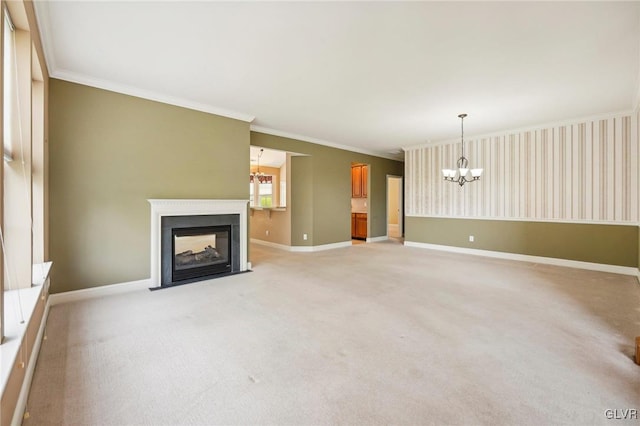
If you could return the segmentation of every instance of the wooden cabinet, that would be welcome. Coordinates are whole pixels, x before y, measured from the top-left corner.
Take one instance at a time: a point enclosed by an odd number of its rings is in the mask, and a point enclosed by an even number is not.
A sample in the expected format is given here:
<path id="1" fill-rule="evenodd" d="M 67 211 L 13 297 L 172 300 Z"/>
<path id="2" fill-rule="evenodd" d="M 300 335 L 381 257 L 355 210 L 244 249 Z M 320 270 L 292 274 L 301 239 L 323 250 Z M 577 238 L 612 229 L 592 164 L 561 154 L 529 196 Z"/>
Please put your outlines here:
<path id="1" fill-rule="evenodd" d="M 367 237 L 367 214 L 365 213 L 356 213 L 356 238 L 366 239 Z"/>
<path id="2" fill-rule="evenodd" d="M 367 239 L 367 213 L 352 213 L 352 224 L 351 226 L 352 238 L 359 239 Z"/>
<path id="3" fill-rule="evenodd" d="M 353 213 L 351 215 L 351 237 L 354 238 L 356 237 L 356 215 L 357 214 Z"/>
<path id="4" fill-rule="evenodd" d="M 367 198 L 367 189 L 368 169 L 368 165 L 355 165 L 351 167 L 352 198 Z"/>
<path id="5" fill-rule="evenodd" d="M 368 170 L 368 166 L 364 165 L 360 167 L 362 170 L 361 174 L 362 174 L 361 188 L 362 197 L 365 198 L 367 197 L 367 190 Z"/>
<path id="6" fill-rule="evenodd" d="M 352 198 L 362 198 L 362 166 L 352 166 L 351 171 L 352 194 Z"/>

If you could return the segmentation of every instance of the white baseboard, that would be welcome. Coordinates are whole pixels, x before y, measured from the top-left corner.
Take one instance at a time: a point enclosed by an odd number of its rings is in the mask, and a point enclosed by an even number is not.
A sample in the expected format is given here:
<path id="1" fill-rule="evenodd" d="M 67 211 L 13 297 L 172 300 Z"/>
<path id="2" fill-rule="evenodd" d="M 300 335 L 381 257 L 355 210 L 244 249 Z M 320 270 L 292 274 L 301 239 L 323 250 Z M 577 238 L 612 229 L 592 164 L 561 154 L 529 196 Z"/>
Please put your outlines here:
<path id="1" fill-rule="evenodd" d="M 341 242 L 328 244 L 313 246 L 290 246 L 271 242 L 252 238 L 251 237 L 250 242 L 256 244 L 266 246 L 283 250 L 291 252 L 313 252 L 333 249 L 337 248 L 348 247 L 352 245 L 352 242 L 350 241 Z"/>
<path id="2" fill-rule="evenodd" d="M 58 304 L 99 297 L 129 292 L 144 289 L 148 289 L 151 285 L 150 279 L 146 279 L 136 281 L 102 286 L 60 293 L 52 294 L 49 296 L 50 304 L 53 306 Z"/>
<path id="3" fill-rule="evenodd" d="M 314 252 L 334 249 L 348 247 L 352 246 L 351 240 L 348 241 L 328 244 L 313 246 L 292 246 L 291 249 L 292 252 Z"/>
<path id="4" fill-rule="evenodd" d="M 385 241 L 389 239 L 389 237 L 385 235 L 386 236 L 382 236 L 376 237 L 366 238 L 366 242 L 378 242 Z"/>
<path id="5" fill-rule="evenodd" d="M 590 270 L 635 276 L 640 280 L 640 272 L 637 268 L 614 265 L 587 262 L 563 259 L 537 256 L 519 254 L 467 248 L 408 241 L 404 241 L 404 246 L 423 248 L 442 251 L 474 255 L 520 261 L 545 264 Z"/>
<path id="6" fill-rule="evenodd" d="M 22 424 L 34 373 L 36 364 L 38 358 L 43 337 L 48 317 L 50 306 L 50 299 L 48 299 L 46 304 L 38 331 L 25 373 L 24 381 L 23 381 L 11 423 L 12 426 L 18 426 Z"/>
<path id="7" fill-rule="evenodd" d="M 254 243 L 260 245 L 279 249 L 287 251 L 291 251 L 291 246 L 286 245 L 272 242 L 258 239 L 254 238 L 251 238 L 249 242 Z"/>

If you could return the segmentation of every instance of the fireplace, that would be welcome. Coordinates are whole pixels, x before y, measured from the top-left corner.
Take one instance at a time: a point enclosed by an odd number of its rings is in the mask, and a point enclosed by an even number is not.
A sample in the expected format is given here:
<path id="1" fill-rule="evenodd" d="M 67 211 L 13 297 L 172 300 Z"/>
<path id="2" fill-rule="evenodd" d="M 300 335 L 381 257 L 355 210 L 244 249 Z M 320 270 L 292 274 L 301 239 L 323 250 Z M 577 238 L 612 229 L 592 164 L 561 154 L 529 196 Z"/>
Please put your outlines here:
<path id="1" fill-rule="evenodd" d="M 161 218 L 161 259 L 162 269 L 161 282 L 162 286 L 169 286 L 207 279 L 220 275 L 239 271 L 239 215 L 191 215 L 187 216 L 166 216 Z"/>
<path id="2" fill-rule="evenodd" d="M 243 272 L 250 268 L 247 259 L 247 200 L 149 200 L 151 204 L 151 280 L 153 287 L 168 287 Z"/>
<path id="3" fill-rule="evenodd" d="M 180 281 L 205 276 L 231 272 L 231 226 L 218 226 L 216 227 L 201 227 L 179 228 L 172 230 L 172 249 L 173 253 L 172 264 L 172 281 Z"/>

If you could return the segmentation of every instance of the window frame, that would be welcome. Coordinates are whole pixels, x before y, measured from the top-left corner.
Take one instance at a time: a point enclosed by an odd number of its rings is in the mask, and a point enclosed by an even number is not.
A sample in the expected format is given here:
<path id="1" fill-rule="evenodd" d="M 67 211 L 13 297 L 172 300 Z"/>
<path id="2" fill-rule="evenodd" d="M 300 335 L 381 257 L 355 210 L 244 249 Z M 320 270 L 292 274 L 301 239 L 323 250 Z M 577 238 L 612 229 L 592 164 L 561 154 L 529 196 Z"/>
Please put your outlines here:
<path id="1" fill-rule="evenodd" d="M 273 174 L 264 174 L 263 176 L 269 180 L 269 185 L 271 185 L 271 194 L 261 194 L 260 189 L 261 185 L 266 185 L 266 183 L 261 183 L 259 179 L 255 175 L 250 175 L 250 207 L 255 208 L 271 208 L 278 207 L 274 205 L 274 198 L 275 182 L 277 182 L 277 176 Z M 261 201 L 263 196 L 265 196 L 268 195 L 271 199 L 271 205 L 267 206 L 263 206 Z"/>

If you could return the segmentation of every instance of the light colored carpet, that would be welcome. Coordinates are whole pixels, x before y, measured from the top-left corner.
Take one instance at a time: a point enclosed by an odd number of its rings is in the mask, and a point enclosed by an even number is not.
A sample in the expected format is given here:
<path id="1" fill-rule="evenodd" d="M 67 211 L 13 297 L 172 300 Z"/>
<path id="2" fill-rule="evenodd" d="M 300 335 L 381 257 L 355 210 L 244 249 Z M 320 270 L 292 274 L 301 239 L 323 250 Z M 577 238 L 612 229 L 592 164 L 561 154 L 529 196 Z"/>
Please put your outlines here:
<path id="1" fill-rule="evenodd" d="M 31 417 L 24 425 L 198 425 L 221 424 L 496 424 L 540 425 L 547 424 L 608 424 L 605 409 L 640 409 L 640 367 L 632 363 L 634 336 L 640 334 L 640 287 L 634 277 L 431 251 L 390 242 L 360 245 L 317 253 L 290 253 L 258 246 L 250 247 L 255 272 L 153 292 L 143 291 L 55 306 L 50 310 L 46 339 L 43 343 L 28 404 Z M 615 425 L 639 422 L 617 420 Z"/>

